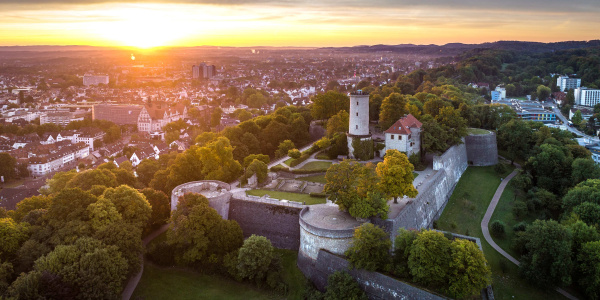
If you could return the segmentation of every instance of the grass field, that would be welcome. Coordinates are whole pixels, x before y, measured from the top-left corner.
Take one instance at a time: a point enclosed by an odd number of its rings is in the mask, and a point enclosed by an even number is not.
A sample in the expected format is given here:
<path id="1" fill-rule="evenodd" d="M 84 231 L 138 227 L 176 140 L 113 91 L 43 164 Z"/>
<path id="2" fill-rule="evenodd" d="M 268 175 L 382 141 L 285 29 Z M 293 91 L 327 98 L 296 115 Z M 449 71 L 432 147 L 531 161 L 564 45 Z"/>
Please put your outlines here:
<path id="1" fill-rule="evenodd" d="M 564 299 L 561 295 L 551 289 L 543 290 L 527 284 L 518 274 L 518 267 L 499 254 L 485 241 L 480 228 L 481 221 L 494 194 L 501 181 L 500 177 L 504 177 L 508 174 L 497 175 L 493 167 L 469 167 L 459 181 L 441 217 L 437 222 L 438 229 L 469 235 L 480 238 L 485 256 L 492 269 L 492 285 L 496 299 L 541 299 L 545 300 Z M 502 203 L 513 195 L 508 193 L 506 189 L 497 211 L 500 207 L 499 215 L 510 209 L 510 204 Z"/>
<path id="2" fill-rule="evenodd" d="M 318 161 L 313 161 L 307 163 L 299 169 L 306 170 L 325 170 L 329 168 L 332 164 L 332 162 Z"/>
<path id="3" fill-rule="evenodd" d="M 295 193 L 278 191 L 274 191 L 259 189 L 252 190 L 246 191 L 247 195 L 252 195 L 261 197 L 267 194 L 272 198 L 283 200 L 287 200 L 301 202 L 306 202 L 306 205 L 321 204 L 326 202 L 325 198 L 310 197 L 310 195 L 308 194 Z"/>
<path id="4" fill-rule="evenodd" d="M 468 128 L 467 131 L 468 134 L 477 135 L 483 135 L 488 134 L 491 132 L 489 131 L 484 129 L 476 128 Z"/>
<path id="5" fill-rule="evenodd" d="M 314 182 L 326 184 L 326 182 L 325 175 L 313 175 L 315 176 L 300 177 L 295 179 L 302 181 Z"/>
<path id="6" fill-rule="evenodd" d="M 292 158 L 290 158 L 284 161 L 284 163 L 285 165 L 289 167 L 291 162 L 295 159 Z"/>
<path id="7" fill-rule="evenodd" d="M 297 251 L 277 249 L 276 252 L 281 256 L 284 270 L 283 280 L 288 284 L 288 295 L 284 296 L 268 290 L 259 289 L 251 284 L 237 282 L 227 277 L 219 275 L 206 275 L 191 270 L 179 268 L 162 268 L 147 262 L 145 263 L 143 276 L 131 299 L 171 299 L 175 300 L 198 299 L 230 299 L 234 300 L 267 299 L 287 299 L 302 300 L 307 281 L 296 265 Z"/>

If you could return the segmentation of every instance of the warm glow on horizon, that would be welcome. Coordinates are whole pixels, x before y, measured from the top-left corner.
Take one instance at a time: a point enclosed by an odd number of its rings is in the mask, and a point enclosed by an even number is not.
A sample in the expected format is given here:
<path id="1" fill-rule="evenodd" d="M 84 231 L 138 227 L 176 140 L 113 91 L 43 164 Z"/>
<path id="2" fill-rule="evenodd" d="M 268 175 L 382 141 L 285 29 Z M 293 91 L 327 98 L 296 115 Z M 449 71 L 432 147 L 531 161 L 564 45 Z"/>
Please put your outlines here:
<path id="1" fill-rule="evenodd" d="M 516 9 L 512 11 L 481 7 L 475 8 L 434 5 L 424 6 L 419 5 L 386 7 L 381 6 L 343 7 L 345 1 L 338 5 L 311 5 L 304 3 L 281 5 L 267 5 L 263 3 L 228 5 L 145 3 L 141 2 L 131 3 L 64 4 L 60 3 L 34 7 L 0 4 L 0 45 L 82 45 L 128 47 L 144 49 L 168 46 L 304 46 L 308 47 L 414 43 L 419 44 L 442 44 L 454 42 L 471 43 L 491 42 L 499 40 L 518 40 L 548 42 L 568 40 L 587 40 L 599 38 L 596 31 L 600 26 L 600 19 L 597 12 L 584 10 L 576 12 L 525 10 Z"/>

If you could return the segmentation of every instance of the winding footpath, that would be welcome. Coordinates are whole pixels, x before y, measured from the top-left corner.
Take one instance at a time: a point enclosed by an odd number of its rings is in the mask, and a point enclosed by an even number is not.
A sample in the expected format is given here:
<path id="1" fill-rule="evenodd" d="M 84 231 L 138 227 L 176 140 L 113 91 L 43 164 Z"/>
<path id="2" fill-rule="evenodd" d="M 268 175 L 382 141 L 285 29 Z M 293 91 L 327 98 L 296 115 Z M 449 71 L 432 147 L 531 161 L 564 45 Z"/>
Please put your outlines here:
<path id="1" fill-rule="evenodd" d="M 483 233 L 485 240 L 498 252 L 513 263 L 519 266 L 520 262 L 506 252 L 499 246 L 494 242 L 489 232 L 489 224 L 490 220 L 499 201 L 503 193 L 503 192 L 510 180 L 518 174 L 520 167 L 518 164 L 516 169 L 505 178 L 502 181 L 494 195 L 487 210 L 481 223 L 481 229 Z M 556 288 L 557 293 L 558 292 L 567 298 L 573 300 L 577 300 L 579 299 L 560 288 Z"/>
<path id="2" fill-rule="evenodd" d="M 127 284 L 122 293 L 122 300 L 129 300 L 136 288 L 142 276 L 144 269 L 144 253 L 140 254 L 141 260 L 141 268 L 139 272 L 130 278 Z M 143 240 L 143 244 L 144 248 L 155 238 L 167 230 L 170 224 L 165 224 L 147 236 Z"/>

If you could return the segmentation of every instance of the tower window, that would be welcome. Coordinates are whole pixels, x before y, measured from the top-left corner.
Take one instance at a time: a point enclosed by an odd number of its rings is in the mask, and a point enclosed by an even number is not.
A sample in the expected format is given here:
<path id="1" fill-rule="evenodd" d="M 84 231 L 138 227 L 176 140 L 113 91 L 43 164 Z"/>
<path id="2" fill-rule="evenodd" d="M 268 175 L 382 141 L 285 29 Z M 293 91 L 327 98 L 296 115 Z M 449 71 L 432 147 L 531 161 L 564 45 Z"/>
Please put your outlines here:
<path id="1" fill-rule="evenodd" d="M 356 116 L 358 116 L 358 113 L 356 113 Z"/>
<path id="2" fill-rule="evenodd" d="M 391 135 L 391 139 L 393 140 L 394 139 L 394 135 Z"/>
<path id="3" fill-rule="evenodd" d="M 359 102 L 357 100 L 356 105 L 359 105 Z"/>
<path id="4" fill-rule="evenodd" d="M 356 129 L 358 129 L 358 125 L 356 125 Z"/>

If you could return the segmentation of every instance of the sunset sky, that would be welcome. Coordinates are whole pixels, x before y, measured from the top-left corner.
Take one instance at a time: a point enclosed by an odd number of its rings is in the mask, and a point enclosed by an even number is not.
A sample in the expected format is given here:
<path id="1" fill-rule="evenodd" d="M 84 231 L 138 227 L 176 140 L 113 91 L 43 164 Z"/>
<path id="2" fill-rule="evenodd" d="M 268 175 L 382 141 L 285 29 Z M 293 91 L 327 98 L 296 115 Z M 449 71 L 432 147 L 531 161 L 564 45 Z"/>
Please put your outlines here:
<path id="1" fill-rule="evenodd" d="M 301 0 L 276 1 L 260 0 L 229 0 L 130 1 L 76 0 L 0 0 L 0 45 L 77 45 L 150 47 L 159 46 L 196 46 L 205 45 L 228 46 L 341 46 L 412 43 L 419 44 L 443 44 L 451 42 L 474 43 L 508 40 L 542 41 L 587 40 L 600 38 L 600 0 L 506 0 L 502 1 L 452 0 L 341 0 L 335 1 Z"/>

